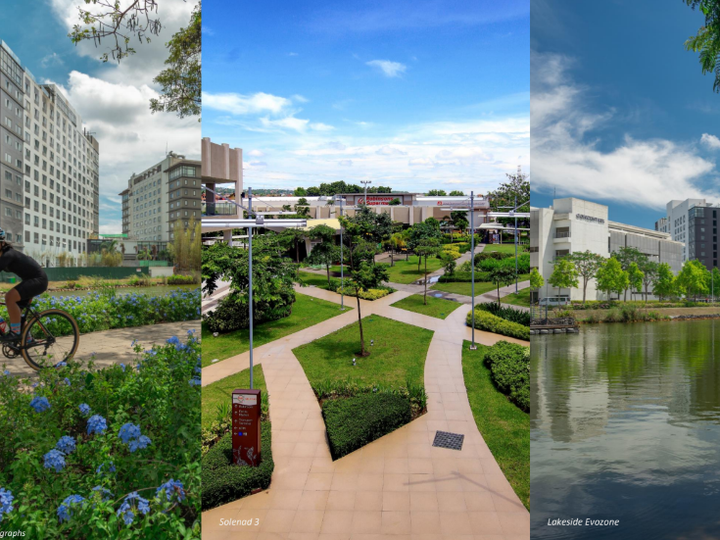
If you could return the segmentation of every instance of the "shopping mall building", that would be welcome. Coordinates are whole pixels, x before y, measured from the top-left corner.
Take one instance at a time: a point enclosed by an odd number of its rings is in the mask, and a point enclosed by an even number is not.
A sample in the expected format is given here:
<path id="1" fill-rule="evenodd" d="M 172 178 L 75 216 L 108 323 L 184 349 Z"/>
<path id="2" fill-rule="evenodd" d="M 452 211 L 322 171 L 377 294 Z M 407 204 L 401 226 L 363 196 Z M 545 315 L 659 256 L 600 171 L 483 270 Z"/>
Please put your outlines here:
<path id="1" fill-rule="evenodd" d="M 668 263 L 676 274 L 682 269 L 684 243 L 672 240 L 669 233 L 608 221 L 608 206 L 575 198 L 554 199 L 551 208 L 531 208 L 530 245 L 531 268 L 537 268 L 545 281 L 545 285 L 539 292 L 539 298 L 551 296 L 564 296 L 576 300 L 582 300 L 582 281 L 579 288 L 558 290 L 547 283 L 553 271 L 555 260 L 571 253 L 589 251 L 607 258 L 623 247 L 632 247 L 649 256 L 651 260 L 663 263 Z M 607 298 L 604 293 L 597 291 L 595 280 L 591 280 L 588 285 L 586 299 L 591 300 L 602 300 Z"/>

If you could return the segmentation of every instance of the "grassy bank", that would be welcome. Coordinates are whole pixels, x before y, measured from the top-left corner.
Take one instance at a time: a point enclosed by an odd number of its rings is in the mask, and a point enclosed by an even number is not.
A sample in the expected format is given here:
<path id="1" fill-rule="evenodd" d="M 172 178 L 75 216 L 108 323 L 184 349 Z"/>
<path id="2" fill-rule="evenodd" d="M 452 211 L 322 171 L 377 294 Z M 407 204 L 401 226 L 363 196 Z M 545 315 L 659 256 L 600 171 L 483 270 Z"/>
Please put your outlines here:
<path id="1" fill-rule="evenodd" d="M 424 303 L 422 294 L 417 294 L 404 298 L 390 306 L 445 320 L 451 313 L 462 305 L 461 303 L 430 296 L 427 296 L 427 306 Z"/>

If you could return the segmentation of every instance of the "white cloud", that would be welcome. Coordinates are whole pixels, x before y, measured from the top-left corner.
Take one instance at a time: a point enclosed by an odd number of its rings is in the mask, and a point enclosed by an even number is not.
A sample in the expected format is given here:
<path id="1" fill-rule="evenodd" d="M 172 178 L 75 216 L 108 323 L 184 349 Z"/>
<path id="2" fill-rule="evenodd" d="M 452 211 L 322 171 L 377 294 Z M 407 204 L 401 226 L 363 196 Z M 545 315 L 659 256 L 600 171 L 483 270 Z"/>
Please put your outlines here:
<path id="1" fill-rule="evenodd" d="M 310 128 L 316 131 L 331 131 L 335 129 L 333 126 L 317 122 L 319 123 L 314 123 L 310 124 Z"/>
<path id="2" fill-rule="evenodd" d="M 262 161 L 253 161 L 247 162 L 243 161 L 243 167 L 247 169 L 253 169 L 262 168 L 267 166 L 267 163 Z"/>
<path id="3" fill-rule="evenodd" d="M 41 60 L 41 65 L 44 69 L 50 66 L 56 66 L 63 65 L 64 63 L 63 59 L 55 52 L 47 55 Z"/>
<path id="4" fill-rule="evenodd" d="M 352 160 L 346 159 L 344 160 L 340 160 L 338 163 L 338 165 L 343 166 L 352 166 L 353 162 Z"/>
<path id="5" fill-rule="evenodd" d="M 372 67 L 375 67 L 379 69 L 388 77 L 397 77 L 406 72 L 407 66 L 401 63 L 387 60 L 374 60 L 366 62 L 366 64 Z"/>
<path id="6" fill-rule="evenodd" d="M 309 100 L 305 97 L 301 95 L 297 94 L 293 94 L 295 95 L 291 96 L 294 101 L 301 103 L 307 103 Z"/>
<path id="7" fill-rule="evenodd" d="M 122 232 L 122 220 L 102 220 L 105 222 L 99 226 L 99 234 L 118 234 Z"/>
<path id="8" fill-rule="evenodd" d="M 698 155 L 697 146 L 662 139 L 640 140 L 627 136 L 613 148 L 601 149 L 597 133 L 616 114 L 612 109 L 600 113 L 586 111 L 583 95 L 587 89 L 573 82 L 568 75 L 569 59 L 562 55 L 534 53 L 531 104 L 533 171 L 533 185 L 546 190 L 557 188 L 558 194 L 600 199 L 640 205 L 661 210 L 670 199 L 710 198 L 714 196 L 698 186 L 698 181 L 716 171 L 714 164 Z M 707 144 L 712 144 L 709 137 L 703 141 Z M 594 129 L 593 136 L 587 136 Z"/>
<path id="9" fill-rule="evenodd" d="M 387 146 L 383 146 L 375 152 L 379 155 L 391 156 L 392 155 L 407 155 L 407 152 L 399 149 L 395 147 Z"/>
<path id="10" fill-rule="evenodd" d="M 701 138 L 701 142 L 707 146 L 712 149 L 720 149 L 720 139 L 716 136 L 710 134 L 704 133 Z"/>
<path id="11" fill-rule="evenodd" d="M 434 162 L 430 159 L 426 158 L 414 158 L 408 161 L 409 166 L 414 167 L 430 167 L 434 166 Z"/>
<path id="12" fill-rule="evenodd" d="M 250 95 L 245 95 L 233 93 L 225 93 L 213 94 L 203 92 L 203 107 L 207 107 L 213 109 L 237 115 L 244 115 L 270 112 L 276 115 L 291 105 L 291 101 L 285 98 L 261 92 Z"/>
<path id="13" fill-rule="evenodd" d="M 259 150 L 255 149 L 251 150 L 247 153 L 247 154 L 252 157 L 261 157 L 265 156 L 265 153 Z"/>

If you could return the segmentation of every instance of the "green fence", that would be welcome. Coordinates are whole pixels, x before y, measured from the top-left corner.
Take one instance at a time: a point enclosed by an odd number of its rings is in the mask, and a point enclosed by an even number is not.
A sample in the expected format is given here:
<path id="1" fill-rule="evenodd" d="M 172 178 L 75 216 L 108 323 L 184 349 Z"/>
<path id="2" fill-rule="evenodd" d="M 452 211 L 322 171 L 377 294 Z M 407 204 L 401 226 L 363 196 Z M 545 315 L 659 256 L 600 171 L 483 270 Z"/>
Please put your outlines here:
<path id="1" fill-rule="evenodd" d="M 76 280 L 83 276 L 88 277 L 98 277 L 106 279 L 122 279 L 143 273 L 149 273 L 147 268 L 143 269 L 139 267 L 62 267 L 44 268 L 49 281 L 59 281 Z M 0 272 L 0 279 L 3 282 L 18 282 L 20 281 L 15 274 L 4 272 Z"/>

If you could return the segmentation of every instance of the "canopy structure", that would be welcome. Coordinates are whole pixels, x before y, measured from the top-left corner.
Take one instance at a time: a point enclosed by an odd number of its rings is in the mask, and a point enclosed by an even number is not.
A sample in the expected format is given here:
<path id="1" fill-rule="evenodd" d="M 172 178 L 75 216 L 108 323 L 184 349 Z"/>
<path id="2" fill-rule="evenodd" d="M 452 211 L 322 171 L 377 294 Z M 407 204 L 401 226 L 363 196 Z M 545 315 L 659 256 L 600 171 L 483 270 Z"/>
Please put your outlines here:
<path id="1" fill-rule="evenodd" d="M 501 225 L 503 224 L 492 222 L 494 223 L 486 223 L 482 224 L 477 228 L 487 230 L 497 230 L 512 231 L 516 230 L 514 226 L 508 226 L 508 227 Z M 520 231 L 529 231 L 529 228 L 522 228 L 518 227 L 517 230 Z"/>
<path id="2" fill-rule="evenodd" d="M 236 229 L 245 228 L 266 228 L 272 230 L 278 230 L 288 228 L 301 228 L 307 226 L 307 219 L 255 219 L 212 219 L 203 219 L 201 227 L 202 233 L 206 233 Z"/>

